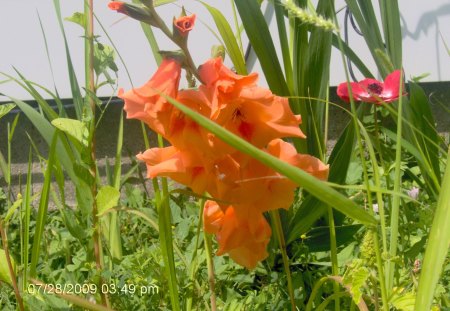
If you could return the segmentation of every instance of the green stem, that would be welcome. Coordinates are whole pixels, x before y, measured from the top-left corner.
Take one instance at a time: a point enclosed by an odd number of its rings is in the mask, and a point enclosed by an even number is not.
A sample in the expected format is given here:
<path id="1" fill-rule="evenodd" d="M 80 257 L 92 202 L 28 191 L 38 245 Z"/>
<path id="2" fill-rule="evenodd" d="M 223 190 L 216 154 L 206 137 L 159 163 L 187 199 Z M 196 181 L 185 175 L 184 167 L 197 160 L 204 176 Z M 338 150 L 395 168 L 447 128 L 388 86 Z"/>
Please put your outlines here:
<path id="1" fill-rule="evenodd" d="M 387 287 L 389 291 L 392 291 L 394 284 L 395 258 L 397 254 L 398 236 L 399 211 L 400 203 L 400 195 L 394 195 L 393 199 L 393 203 L 391 213 L 391 224 L 390 222 L 391 231 L 389 253 L 389 263 L 387 273 L 388 278 L 387 281 Z M 395 168 L 394 175 L 394 193 L 400 193 L 401 187 L 401 168 L 402 134 L 402 97 L 400 97 L 398 103 L 397 128 Z M 403 94 L 402 93 L 403 82 L 400 82 L 399 90 L 399 94 Z M 402 74 L 399 81 L 403 81 L 403 76 Z"/>
<path id="2" fill-rule="evenodd" d="M 164 34 L 184 52 L 186 59 L 186 64 L 189 69 L 202 84 L 203 82 L 198 73 L 197 67 L 196 67 L 191 55 L 187 47 L 187 41 L 180 42 L 180 41 L 176 39 L 172 32 L 169 29 L 161 18 L 156 11 L 153 6 L 146 6 L 149 8 L 157 26 Z"/>
<path id="3" fill-rule="evenodd" d="M 206 254 L 208 273 L 208 277 L 210 288 L 211 295 L 210 297 L 211 305 L 211 309 L 212 311 L 216 311 L 217 309 L 216 304 L 215 285 L 214 266 L 212 256 L 212 248 L 211 235 L 208 234 L 204 231 L 205 246 L 206 250 Z"/>
<path id="4" fill-rule="evenodd" d="M 189 311 L 192 309 L 192 305 L 194 290 L 195 277 L 195 273 L 197 269 L 198 260 L 197 255 L 197 253 L 199 242 L 201 228 L 203 215 L 205 199 L 200 199 L 199 202 L 200 206 L 199 211 L 199 220 L 197 226 L 194 252 L 192 257 L 192 261 L 190 271 L 190 283 L 191 281 L 190 289 L 191 295 L 187 298 L 186 305 L 186 310 Z"/>
<path id="5" fill-rule="evenodd" d="M 173 242 L 171 222 L 170 195 L 167 180 L 166 178 L 161 178 L 162 190 L 162 199 L 161 197 L 157 200 L 158 214 L 158 219 L 160 231 L 159 237 L 162 250 L 163 257 L 166 277 L 169 283 L 170 301 L 171 299 L 172 310 L 176 311 L 180 310 L 180 304 L 174 259 Z M 163 140 L 160 134 L 158 136 L 158 144 L 160 148 L 163 148 Z"/>
<path id="6" fill-rule="evenodd" d="M 290 269 L 289 260 L 286 249 L 286 245 L 280 218 L 279 212 L 278 210 L 274 210 L 270 212 L 270 213 L 274 226 L 274 230 L 278 240 L 282 256 L 283 263 L 286 275 L 288 286 L 288 291 L 290 299 L 291 305 L 292 310 L 295 311 L 296 309 L 295 299 L 293 287 L 291 274 Z"/>
<path id="7" fill-rule="evenodd" d="M 335 292 L 335 293 L 326 298 L 316 309 L 315 311 L 323 311 L 332 300 L 339 301 L 340 297 L 342 297 L 348 295 L 350 295 L 346 292 Z M 339 285 L 336 283 L 334 284 L 338 286 L 339 289 Z"/>
<path id="8" fill-rule="evenodd" d="M 96 263 L 96 268 L 99 275 L 103 269 L 102 249 L 102 245 L 100 237 L 100 224 L 98 216 L 98 210 L 96 200 L 98 191 L 97 186 L 96 148 L 95 129 L 95 122 L 96 106 L 95 101 L 91 94 L 95 94 L 94 60 L 94 28 L 93 5 L 93 0 L 89 0 L 84 7 L 87 22 L 85 32 L 86 36 L 85 51 L 85 65 L 86 87 L 91 93 L 86 95 L 89 99 L 89 105 L 91 110 L 90 131 L 91 140 L 90 147 L 90 173 L 92 177 L 91 194 L 93 199 L 92 208 L 92 221 L 93 233 L 94 255 Z M 100 294 L 103 306 L 110 306 L 109 300 L 106 294 L 101 291 Z M 105 282 L 101 276 L 99 280 L 100 289 L 103 284 Z"/>
<path id="9" fill-rule="evenodd" d="M 328 218 L 330 233 L 331 258 L 332 268 L 332 273 L 335 277 L 339 275 L 338 261 L 337 256 L 337 250 L 336 235 L 334 219 L 332 207 L 328 206 Z M 333 285 L 334 294 L 336 295 L 335 306 L 335 311 L 339 311 L 340 309 L 340 296 L 338 295 L 339 291 L 339 284 L 335 283 Z"/>

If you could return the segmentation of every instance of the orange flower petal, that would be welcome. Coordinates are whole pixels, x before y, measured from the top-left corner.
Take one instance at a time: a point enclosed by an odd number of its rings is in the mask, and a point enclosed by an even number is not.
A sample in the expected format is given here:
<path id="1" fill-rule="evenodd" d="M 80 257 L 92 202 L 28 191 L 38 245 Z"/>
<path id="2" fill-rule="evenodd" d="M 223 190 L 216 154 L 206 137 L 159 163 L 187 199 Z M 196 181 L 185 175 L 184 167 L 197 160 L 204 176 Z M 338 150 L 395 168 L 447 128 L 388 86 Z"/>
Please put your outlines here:
<path id="1" fill-rule="evenodd" d="M 193 15 L 187 16 L 182 16 L 178 18 L 173 21 L 175 27 L 182 36 L 186 36 L 193 28 L 195 24 L 196 16 L 194 13 Z"/>
<path id="2" fill-rule="evenodd" d="M 165 58 L 156 72 L 148 82 L 142 87 L 133 89 L 127 92 L 119 91 L 118 96 L 125 101 L 124 109 L 127 113 L 127 118 L 134 118 L 144 121 L 150 128 L 164 136 L 168 130 L 169 123 L 173 109 L 172 105 L 168 104 L 166 99 L 159 94 L 162 93 L 174 98 L 177 96 L 181 70 L 181 65 L 177 60 L 170 58 Z"/>

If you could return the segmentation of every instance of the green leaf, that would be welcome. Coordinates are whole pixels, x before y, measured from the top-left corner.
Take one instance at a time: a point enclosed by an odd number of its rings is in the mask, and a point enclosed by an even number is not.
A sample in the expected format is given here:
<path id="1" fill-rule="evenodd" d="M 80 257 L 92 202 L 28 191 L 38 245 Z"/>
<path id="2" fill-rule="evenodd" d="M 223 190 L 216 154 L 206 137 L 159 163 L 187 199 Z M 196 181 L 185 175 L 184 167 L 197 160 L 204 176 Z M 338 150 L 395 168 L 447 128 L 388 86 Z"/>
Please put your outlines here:
<path id="1" fill-rule="evenodd" d="M 319 252 L 326 251 L 330 250 L 330 227 L 318 227 L 313 229 L 307 233 L 307 237 L 304 241 L 304 244 L 308 246 L 308 250 L 311 252 Z M 335 228 L 336 232 L 336 242 L 338 247 L 353 241 L 356 233 L 361 227 L 361 225 L 348 225 L 344 226 L 338 226 Z"/>
<path id="2" fill-rule="evenodd" d="M 276 94 L 280 96 L 289 96 L 289 90 L 284 77 L 282 69 L 278 60 L 278 56 L 267 24 L 261 11 L 258 1 L 254 0 L 234 0 L 244 26 L 247 35 L 260 63 L 270 89 Z"/>
<path id="3" fill-rule="evenodd" d="M 394 294 L 390 301 L 390 302 L 397 310 L 404 311 L 413 311 L 414 309 L 415 300 L 416 298 L 415 293 L 409 292 L 406 293 L 402 295 Z"/>
<path id="4" fill-rule="evenodd" d="M 58 118 L 51 121 L 51 124 L 60 130 L 69 135 L 82 145 L 87 147 L 88 143 L 88 139 L 89 133 L 87 126 L 82 122 L 78 120 L 66 118 Z"/>
<path id="5" fill-rule="evenodd" d="M 9 220 L 13 215 L 16 209 L 21 206 L 23 200 L 22 199 L 22 195 L 21 197 L 20 192 L 17 196 L 17 199 L 8 210 L 8 211 L 4 219 L 4 223 L 7 224 Z"/>
<path id="6" fill-rule="evenodd" d="M 86 17 L 84 13 L 78 12 L 74 12 L 72 16 L 64 18 L 64 20 L 72 22 L 79 25 L 84 29 L 86 28 Z"/>
<path id="7" fill-rule="evenodd" d="M 0 105 L 0 118 L 1 118 L 11 111 L 16 105 L 15 105 L 11 103 L 7 103 L 9 104 L 4 104 Z"/>
<path id="8" fill-rule="evenodd" d="M 69 46 L 63 24 L 62 19 L 60 4 L 60 0 L 53 0 L 58 22 L 61 32 L 63 36 L 66 55 L 68 70 L 69 78 L 75 110 L 77 119 L 82 119 L 84 103 L 78 83 L 71 57 L 70 52 Z"/>
<path id="9" fill-rule="evenodd" d="M 247 70 L 245 64 L 245 62 L 234 35 L 232 29 L 227 21 L 221 12 L 217 9 L 209 5 L 202 1 L 198 1 L 206 7 L 212 16 L 217 27 L 221 35 L 227 51 L 231 59 L 238 74 L 245 75 L 247 74 Z"/>
<path id="10" fill-rule="evenodd" d="M 357 259 L 352 262 L 349 266 L 347 270 L 344 275 L 343 283 L 350 286 L 350 291 L 353 300 L 355 304 L 358 304 L 362 296 L 361 290 L 364 286 L 370 274 L 368 269 L 363 265 L 361 260 Z"/>
<path id="11" fill-rule="evenodd" d="M 10 272 L 8 266 L 6 255 L 5 251 L 2 249 L 0 249 L 0 281 L 6 282 L 7 283 L 11 285 L 12 283 L 11 277 L 10 276 Z M 15 270 L 15 263 L 12 257 L 10 255 L 10 260 L 13 267 L 14 272 Z"/>
<path id="12" fill-rule="evenodd" d="M 96 202 L 99 216 L 105 213 L 110 209 L 118 205 L 120 194 L 119 190 L 111 186 L 103 186 L 98 192 L 96 199 Z"/>
<path id="13" fill-rule="evenodd" d="M 446 259 L 448 255 L 448 251 L 450 242 L 450 190 L 450 166 L 448 163 L 450 159 L 450 149 L 449 147 L 447 158 L 447 165 L 441 188 L 444 189 L 440 194 L 437 205 L 424 257 L 421 274 L 420 275 L 415 307 L 415 311 L 430 310 L 435 290 Z"/>

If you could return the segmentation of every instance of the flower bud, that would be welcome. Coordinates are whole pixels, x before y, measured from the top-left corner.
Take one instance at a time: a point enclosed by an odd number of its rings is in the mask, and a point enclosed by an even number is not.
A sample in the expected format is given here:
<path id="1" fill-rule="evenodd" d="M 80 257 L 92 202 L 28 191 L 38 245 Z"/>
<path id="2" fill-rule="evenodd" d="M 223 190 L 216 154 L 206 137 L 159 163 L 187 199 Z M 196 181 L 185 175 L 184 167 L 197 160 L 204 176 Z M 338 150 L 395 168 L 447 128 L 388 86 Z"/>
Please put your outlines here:
<path id="1" fill-rule="evenodd" d="M 110 9 L 126 15 L 132 18 L 150 25 L 157 27 L 156 21 L 152 14 L 152 12 L 149 8 L 142 6 L 124 2 L 118 1 L 112 1 L 107 4 Z"/>
<path id="2" fill-rule="evenodd" d="M 178 43 L 185 44 L 187 41 L 188 35 L 195 25 L 196 15 L 194 14 L 187 16 L 186 15 L 184 9 L 183 10 L 181 16 L 173 19 L 173 34 L 175 41 L 180 42 Z"/>

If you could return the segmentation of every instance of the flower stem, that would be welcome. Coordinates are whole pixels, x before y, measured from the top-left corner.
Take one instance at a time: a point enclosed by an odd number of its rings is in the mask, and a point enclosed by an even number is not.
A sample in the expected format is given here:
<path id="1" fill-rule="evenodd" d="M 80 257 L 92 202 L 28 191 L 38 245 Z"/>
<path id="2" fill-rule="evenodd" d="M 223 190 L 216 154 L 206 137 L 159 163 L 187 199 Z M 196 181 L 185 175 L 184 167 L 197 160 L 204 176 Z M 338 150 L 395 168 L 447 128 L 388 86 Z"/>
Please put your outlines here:
<path id="1" fill-rule="evenodd" d="M 275 233 L 278 239 L 281 252 L 288 285 L 288 291 L 290 299 L 292 311 L 296 311 L 296 307 L 293 287 L 291 274 L 290 269 L 289 260 L 286 249 L 286 245 L 282 228 L 279 212 L 278 210 L 274 210 L 270 212 L 270 214 L 273 221 Z"/>
<path id="2" fill-rule="evenodd" d="M 211 307 L 211 311 L 216 311 L 217 309 L 216 304 L 215 285 L 214 266 L 212 256 L 212 250 L 211 235 L 207 234 L 204 230 L 204 236 L 206 252 L 207 263 L 208 273 L 208 278 L 210 287 L 211 297 L 210 295 Z"/>
<path id="3" fill-rule="evenodd" d="M 92 177 L 91 194 L 93 200 L 92 207 L 92 220 L 93 234 L 94 254 L 97 272 L 100 274 L 103 269 L 102 258 L 102 245 L 100 237 L 100 225 L 98 215 L 98 210 L 96 202 L 97 190 L 97 175 L 96 156 L 95 121 L 96 105 L 92 94 L 95 94 L 94 61 L 94 28 L 93 5 L 93 0 L 89 0 L 85 5 L 85 13 L 87 16 L 87 22 L 85 31 L 86 35 L 85 54 L 85 65 L 86 87 L 90 94 L 87 95 L 91 111 L 90 130 L 90 136 L 92 137 L 90 145 L 90 162 L 91 162 L 89 170 Z M 100 295 L 103 305 L 108 306 L 110 305 L 107 295 L 101 291 Z M 100 288 L 104 282 L 103 278 L 100 275 Z"/>
<path id="4" fill-rule="evenodd" d="M 400 97 L 398 101 L 397 128 L 395 168 L 394 175 L 394 193 L 396 193 L 393 198 L 391 213 L 391 221 L 390 226 L 391 231 L 389 249 L 389 262 L 387 272 L 387 287 L 389 291 L 392 291 L 393 285 L 395 266 L 395 262 L 394 258 L 397 254 L 398 232 L 400 197 L 397 193 L 400 193 L 401 187 L 401 162 L 402 140 L 402 97 Z M 403 80 L 403 75 L 401 73 L 399 90 L 399 94 L 402 94 Z"/>
<path id="5" fill-rule="evenodd" d="M 330 234 L 330 244 L 331 248 L 330 251 L 331 255 L 332 273 L 334 276 L 338 276 L 339 274 L 338 262 L 337 257 L 337 250 L 336 235 L 334 219 L 332 207 L 328 205 L 328 219 Z M 340 311 L 340 301 L 339 288 L 339 284 L 335 283 L 333 285 L 333 289 L 335 297 L 335 311 Z"/>
<path id="6" fill-rule="evenodd" d="M 202 224 L 202 220 L 204 208 L 205 199 L 200 199 L 199 202 L 200 207 L 199 212 L 199 220 L 197 226 L 195 241 L 195 245 L 194 252 L 192 257 L 192 261 L 190 269 L 190 274 L 189 276 L 191 284 L 189 290 L 191 294 L 187 299 L 186 302 L 186 310 L 189 311 L 192 309 L 193 296 L 194 290 L 195 277 L 195 273 L 197 269 L 198 260 L 197 253 L 199 242 L 201 228 Z"/>

